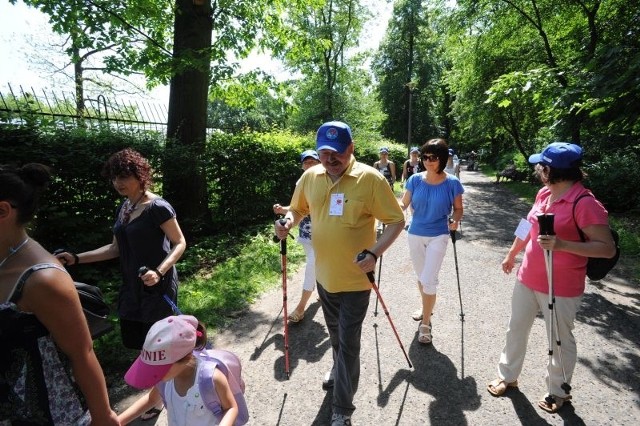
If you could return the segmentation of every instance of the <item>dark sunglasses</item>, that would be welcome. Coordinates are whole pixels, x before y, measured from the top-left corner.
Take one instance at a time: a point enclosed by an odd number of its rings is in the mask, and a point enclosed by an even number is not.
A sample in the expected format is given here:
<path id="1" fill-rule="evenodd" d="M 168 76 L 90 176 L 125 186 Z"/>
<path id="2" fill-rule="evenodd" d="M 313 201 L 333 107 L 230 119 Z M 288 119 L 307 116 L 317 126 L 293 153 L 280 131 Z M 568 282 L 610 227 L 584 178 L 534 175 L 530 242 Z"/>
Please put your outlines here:
<path id="1" fill-rule="evenodd" d="M 424 154 L 422 157 L 423 160 L 427 161 L 434 162 L 439 160 L 439 157 L 437 155 L 431 154 Z"/>

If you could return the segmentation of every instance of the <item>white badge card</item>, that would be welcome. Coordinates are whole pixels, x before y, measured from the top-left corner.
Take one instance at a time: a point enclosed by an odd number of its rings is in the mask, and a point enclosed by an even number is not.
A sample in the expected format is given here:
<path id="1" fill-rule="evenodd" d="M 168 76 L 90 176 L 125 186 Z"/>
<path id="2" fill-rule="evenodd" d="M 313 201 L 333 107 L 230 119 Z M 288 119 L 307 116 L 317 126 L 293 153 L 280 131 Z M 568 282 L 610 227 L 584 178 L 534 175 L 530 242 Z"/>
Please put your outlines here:
<path id="1" fill-rule="evenodd" d="M 332 216 L 343 216 L 344 200 L 344 193 L 332 193 L 331 195 L 329 215 Z"/>
<path id="2" fill-rule="evenodd" d="M 532 224 L 525 219 L 521 219 L 516 230 L 515 229 L 514 235 L 518 238 L 522 240 L 526 240 L 527 236 L 528 236 L 532 226 Z"/>

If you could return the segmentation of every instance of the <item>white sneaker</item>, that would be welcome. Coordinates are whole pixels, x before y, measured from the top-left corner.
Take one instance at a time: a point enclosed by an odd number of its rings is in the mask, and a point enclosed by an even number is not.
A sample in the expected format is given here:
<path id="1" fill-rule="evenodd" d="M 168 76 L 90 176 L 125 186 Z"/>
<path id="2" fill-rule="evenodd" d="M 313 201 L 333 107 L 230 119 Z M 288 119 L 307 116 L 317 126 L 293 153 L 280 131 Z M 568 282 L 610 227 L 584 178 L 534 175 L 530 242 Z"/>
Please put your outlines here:
<path id="1" fill-rule="evenodd" d="M 350 416 L 337 414 L 333 413 L 331 421 L 331 426 L 351 426 L 352 424 L 350 418 Z"/>
<path id="2" fill-rule="evenodd" d="M 332 388 L 333 388 L 334 384 L 334 378 L 335 376 L 334 369 L 332 366 L 332 369 L 327 372 L 324 377 L 322 384 L 322 388 L 325 390 Z"/>

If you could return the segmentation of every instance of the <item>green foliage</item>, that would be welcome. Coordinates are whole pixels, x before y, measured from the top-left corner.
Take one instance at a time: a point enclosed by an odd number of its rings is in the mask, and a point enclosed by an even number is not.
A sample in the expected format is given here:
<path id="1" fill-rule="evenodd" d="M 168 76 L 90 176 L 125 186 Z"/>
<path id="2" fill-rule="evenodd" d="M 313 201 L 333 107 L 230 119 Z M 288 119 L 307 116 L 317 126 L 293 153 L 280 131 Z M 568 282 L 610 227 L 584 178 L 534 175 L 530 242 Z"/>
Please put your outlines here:
<path id="1" fill-rule="evenodd" d="M 208 139 L 206 172 L 209 190 L 212 219 L 215 229 L 223 229 L 251 226 L 273 217 L 272 205 L 276 203 L 287 204 L 293 191 L 296 182 L 302 172 L 298 156 L 303 151 L 314 147 L 313 139 L 294 135 L 289 133 L 278 133 L 266 134 L 248 133 L 233 135 L 217 132 Z"/>
<path id="2" fill-rule="evenodd" d="M 588 176 L 586 184 L 610 212 L 622 212 L 632 210 L 638 211 L 640 204 L 640 196 L 637 190 L 637 185 L 640 180 L 640 156 L 637 150 L 627 150 L 622 152 L 612 153 L 603 157 L 598 161 L 586 165 L 585 170 Z"/>

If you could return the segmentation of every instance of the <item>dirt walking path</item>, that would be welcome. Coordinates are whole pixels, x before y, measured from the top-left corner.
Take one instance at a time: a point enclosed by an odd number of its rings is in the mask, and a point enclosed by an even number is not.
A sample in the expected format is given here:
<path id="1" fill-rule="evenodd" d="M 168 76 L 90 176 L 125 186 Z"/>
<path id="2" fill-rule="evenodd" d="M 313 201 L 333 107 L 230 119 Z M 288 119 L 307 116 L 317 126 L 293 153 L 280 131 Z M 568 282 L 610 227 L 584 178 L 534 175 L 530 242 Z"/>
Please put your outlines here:
<path id="1" fill-rule="evenodd" d="M 462 323 L 453 249 L 450 244 L 443 266 L 433 322 L 433 345 L 424 346 L 417 343 L 417 324 L 409 315 L 419 306 L 419 296 L 408 254 L 406 231 L 383 256 L 380 290 L 414 368 L 409 368 L 381 306 L 375 311 L 375 295 L 372 291 L 369 314 L 363 326 L 360 385 L 354 401 L 357 408 L 351 420 L 356 426 L 417 425 L 632 425 L 640 420 L 640 293 L 638 285 L 614 274 L 605 281 L 589 284 L 577 319 L 575 333 L 578 344 L 578 361 L 572 383 L 573 402 L 552 416 L 537 408 L 537 402 L 546 390 L 544 377 L 548 346 L 543 320 L 537 318 L 532 331 L 519 390 L 510 390 L 504 398 L 494 398 L 486 392 L 486 383 L 496 377 L 496 364 L 504 342 L 514 278 L 501 273 L 500 263 L 510 244 L 519 219 L 527 214 L 529 205 L 520 201 L 500 185 L 495 184 L 479 173 L 462 171 L 461 179 L 465 187 L 463 237 L 456 244 L 464 317 Z M 251 425 L 328 425 L 331 414 L 331 392 L 321 390 L 322 377 L 332 364 L 330 345 L 319 303 L 314 296 L 303 321 L 289 328 L 291 377 L 286 381 L 284 368 L 281 288 L 267 293 L 230 327 L 215 337 L 215 346 L 233 349 L 243 361 Z M 289 278 L 289 305 L 294 306 L 300 294 L 303 270 L 299 270 Z M 165 411 L 154 424 L 168 425 Z M 117 408 L 122 409 L 130 400 L 118 402 Z"/>

